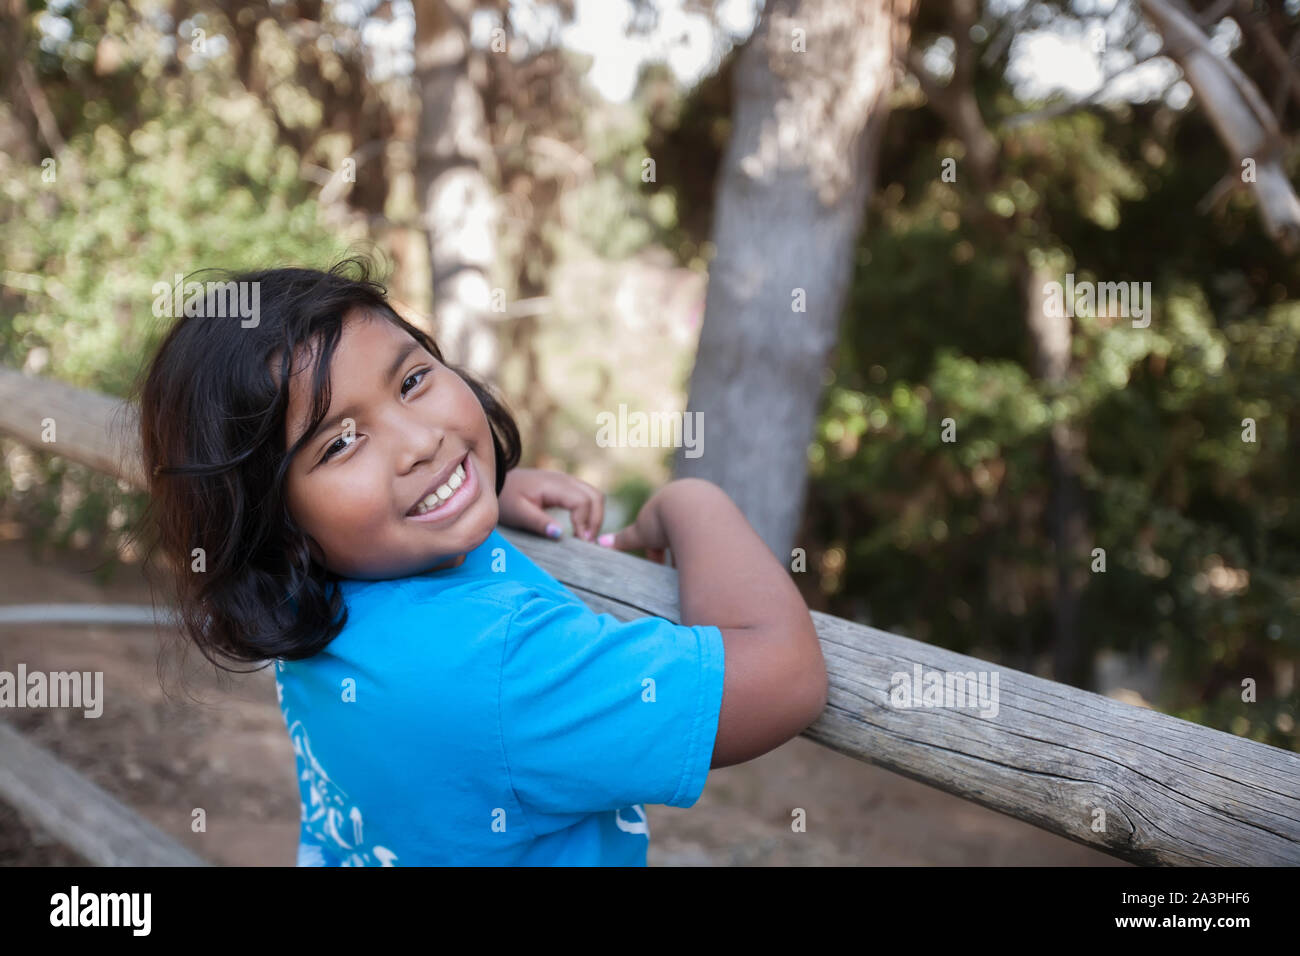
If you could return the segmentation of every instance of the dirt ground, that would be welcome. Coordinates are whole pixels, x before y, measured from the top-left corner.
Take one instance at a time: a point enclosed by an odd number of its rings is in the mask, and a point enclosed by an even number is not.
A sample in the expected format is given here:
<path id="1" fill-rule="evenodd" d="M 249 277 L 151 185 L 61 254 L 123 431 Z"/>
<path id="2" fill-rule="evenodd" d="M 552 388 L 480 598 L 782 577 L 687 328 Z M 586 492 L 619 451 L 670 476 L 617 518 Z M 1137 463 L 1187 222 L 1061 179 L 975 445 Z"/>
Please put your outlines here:
<path id="1" fill-rule="evenodd" d="M 273 677 L 266 670 L 219 685 L 207 672 L 194 667 L 193 692 L 201 701 L 162 694 L 157 671 L 158 643 L 152 629 L 10 626 L 0 629 L 0 670 L 87 670 L 104 672 L 104 711 L 97 720 L 61 709 L 2 711 L 1 718 L 205 858 L 225 866 L 277 866 L 294 864 L 298 827 L 298 799 L 291 746 L 276 704 Z M 1125 866 L 1129 864 L 1016 820 L 798 738 L 747 764 L 712 771 L 700 801 L 690 809 L 647 806 L 651 835 L 648 863 L 653 866 L 978 865 Z M 98 587 L 89 569 L 68 558 L 35 565 L 21 540 L 0 540 L 0 602 L 149 603 L 148 587 L 138 574 L 121 573 L 109 587 Z M 0 802 L 0 865 L 71 865 L 85 862 Z M 807 833 L 790 832 L 791 809 L 807 810 Z M 198 806 L 206 810 L 207 832 L 190 832 L 191 811 Z"/>

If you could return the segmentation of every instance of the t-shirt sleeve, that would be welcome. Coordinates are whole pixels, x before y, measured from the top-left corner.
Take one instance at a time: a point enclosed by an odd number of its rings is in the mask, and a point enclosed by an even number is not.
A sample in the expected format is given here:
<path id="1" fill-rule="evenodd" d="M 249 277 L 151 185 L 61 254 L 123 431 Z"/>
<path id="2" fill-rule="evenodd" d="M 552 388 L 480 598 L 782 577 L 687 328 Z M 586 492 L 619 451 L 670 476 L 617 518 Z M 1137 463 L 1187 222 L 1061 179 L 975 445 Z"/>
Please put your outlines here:
<path id="1" fill-rule="evenodd" d="M 690 807 L 699 799 L 710 767 L 723 692 L 724 648 L 721 631 L 713 625 L 679 625 L 658 616 L 622 622 L 608 613 L 595 614 L 588 607 L 532 591 L 512 617 L 505 638 L 500 700 L 503 746 L 512 785 L 523 807 L 546 813 L 579 813 L 615 809 L 640 803 Z"/>

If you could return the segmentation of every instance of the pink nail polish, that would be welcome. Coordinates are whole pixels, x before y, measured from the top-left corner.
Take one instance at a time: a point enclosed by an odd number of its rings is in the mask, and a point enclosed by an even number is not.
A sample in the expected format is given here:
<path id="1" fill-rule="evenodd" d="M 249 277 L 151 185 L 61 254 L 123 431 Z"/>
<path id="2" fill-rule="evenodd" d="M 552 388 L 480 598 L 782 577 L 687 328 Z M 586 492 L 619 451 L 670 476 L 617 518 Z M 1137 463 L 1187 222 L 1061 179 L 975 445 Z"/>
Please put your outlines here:
<path id="1" fill-rule="evenodd" d="M 597 543 L 603 547 L 612 547 L 614 540 L 614 533 L 607 533 L 599 536 Z"/>
<path id="2" fill-rule="evenodd" d="M 562 528 L 557 524 L 551 523 L 547 525 L 546 534 L 553 539 L 560 539 L 562 532 Z"/>

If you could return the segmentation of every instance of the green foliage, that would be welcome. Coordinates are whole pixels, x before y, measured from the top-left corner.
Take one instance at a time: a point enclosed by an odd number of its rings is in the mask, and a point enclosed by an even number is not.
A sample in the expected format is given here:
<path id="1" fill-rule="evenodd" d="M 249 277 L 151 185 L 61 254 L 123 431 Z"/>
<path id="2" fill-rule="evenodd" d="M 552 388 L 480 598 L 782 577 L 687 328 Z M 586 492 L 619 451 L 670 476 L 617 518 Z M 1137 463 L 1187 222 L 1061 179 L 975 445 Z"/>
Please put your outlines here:
<path id="1" fill-rule="evenodd" d="M 562 251 L 582 250 L 615 261 L 624 259 L 655 241 L 676 224 L 677 212 L 672 193 L 654 188 L 657 166 L 659 160 L 645 149 L 647 130 L 645 117 L 634 108 L 611 106 L 589 112 L 584 133 L 586 159 L 592 163 L 591 177 L 567 190 L 562 200 L 566 229 L 557 239 L 565 244 Z"/>
<path id="2" fill-rule="evenodd" d="M 171 318 L 155 316 L 153 285 L 206 268 L 238 269 L 286 264 L 326 264 L 346 250 L 348 237 L 334 234 L 320 221 L 312 187 L 299 173 L 299 156 L 277 141 L 276 128 L 264 105 L 237 89 L 215 65 L 185 85 L 173 80 L 164 96 L 142 97 L 136 108 L 73 126 L 52 182 L 45 181 L 43 168 L 0 155 L 0 219 L 7 222 L 0 260 L 5 289 L 0 301 L 0 362 L 115 395 L 126 397 Z M 39 456 L 19 488 L 6 473 L 5 506 L 10 516 L 22 521 L 37 544 L 79 543 L 115 555 L 138 518 L 143 501 L 139 495 L 123 496 L 111 481 L 48 456 Z"/>
<path id="3" fill-rule="evenodd" d="M 1112 112 L 1082 110 L 1010 130 L 999 120 L 1038 107 L 1016 101 L 1002 77 L 1006 52 L 991 69 L 976 69 L 975 92 L 1000 150 L 991 190 L 976 187 L 963 148 L 934 110 L 895 109 L 884 129 L 879 167 L 809 457 L 812 480 L 800 544 L 811 556 L 804 594 L 820 609 L 1027 670 L 1049 673 L 1059 592 L 1054 528 L 1053 429 L 1082 438 L 1079 480 L 1087 545 L 1105 549 L 1105 572 L 1088 553 L 1071 566 L 1082 581 L 1078 625 L 1088 659 L 1102 650 L 1165 655 L 1165 680 L 1157 706 L 1178 716 L 1293 750 L 1300 749 L 1300 700 L 1295 663 L 1300 657 L 1300 504 L 1294 472 L 1300 424 L 1297 306 L 1300 272 L 1262 232 L 1252 198 L 1240 189 L 1209 216 L 1197 206 L 1226 170 L 1223 146 L 1196 107 L 1177 113 L 1156 102 Z M 656 188 L 678 196 L 680 225 L 666 239 L 684 263 L 707 243 L 722 147 L 710 132 L 725 127 L 731 107 L 731 58 L 680 104 L 646 103 L 652 122 L 651 149 L 666 154 Z M 1145 329 L 1124 318 L 1078 315 L 1072 322 L 1072 361 L 1067 380 L 1053 387 L 1037 378 L 1017 260 L 1084 282 L 1150 282 L 1154 314 Z M 950 11 L 923 3 L 912 40 L 950 29 Z M 1240 700 L 1245 677 L 1258 682 L 1258 703 Z M 1243 442 L 1243 418 L 1256 420 L 1256 443 Z M 940 176 L 946 159 L 958 172 L 954 183 Z M 942 440 L 950 418 L 956 441 Z"/>
<path id="4" fill-rule="evenodd" d="M 901 113 L 887 142 L 881 182 L 863 240 L 812 453 L 811 529 L 826 609 L 936 643 L 1032 669 L 1051 652 L 1057 585 L 1052 529 L 1051 429 L 1068 424 L 1084 437 L 1083 489 L 1088 538 L 1107 553 L 1104 574 L 1082 556 L 1081 628 L 1090 650 L 1166 651 L 1168 666 L 1162 709 L 1291 750 L 1299 749 L 1297 694 L 1280 686 L 1300 657 L 1300 507 L 1294 470 L 1300 423 L 1300 308 L 1294 304 L 1300 273 L 1267 243 L 1251 238 L 1243 256 L 1239 238 L 1259 229 L 1250 204 L 1232 205 L 1217 222 L 1190 213 L 1189 182 L 1207 189 L 1222 173 L 1221 149 L 1196 118 L 1182 117 L 1163 144 L 1156 143 L 1150 116 L 1130 120 L 1077 115 L 1040 125 L 1004 142 L 1003 191 L 1019 227 L 1008 241 L 1051 256 L 1080 281 L 1150 281 L 1155 302 L 1150 327 L 1136 329 L 1128 318 L 1077 316 L 1073 324 L 1073 364 L 1067 384 L 1055 389 L 1034 378 L 1021 296 L 1007 266 L 1018 246 L 999 243 L 954 211 L 968 183 L 934 185 L 947 144 L 914 136 L 918 118 Z M 1240 701 L 1244 678 L 1258 682 L 1258 705 Z M 1243 441 L 1244 418 L 1256 420 L 1256 442 Z M 942 441 L 942 421 L 951 418 L 957 440 Z"/>

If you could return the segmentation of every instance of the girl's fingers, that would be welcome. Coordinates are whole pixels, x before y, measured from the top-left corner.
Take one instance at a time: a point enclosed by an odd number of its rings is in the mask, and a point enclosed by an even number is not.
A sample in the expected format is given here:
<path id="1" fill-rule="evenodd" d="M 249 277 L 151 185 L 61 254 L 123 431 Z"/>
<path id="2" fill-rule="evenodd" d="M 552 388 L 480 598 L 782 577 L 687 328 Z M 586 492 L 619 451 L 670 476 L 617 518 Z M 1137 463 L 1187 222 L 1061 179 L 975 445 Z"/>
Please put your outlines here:
<path id="1" fill-rule="evenodd" d="M 589 498 L 578 488 L 576 480 L 568 479 L 568 476 L 560 476 L 566 480 L 555 482 L 547 486 L 540 496 L 542 506 L 548 508 L 561 508 L 569 512 L 575 536 L 581 537 L 585 526 L 583 517 L 590 504 Z"/>
<path id="2" fill-rule="evenodd" d="M 616 532 L 600 535 L 596 542 L 601 546 L 623 551 L 639 550 L 642 546 L 639 534 L 635 525 L 631 525 Z"/>
<path id="3" fill-rule="evenodd" d="M 582 500 L 573 508 L 572 515 L 575 535 L 589 541 L 594 541 L 600 530 L 604 514 L 604 494 L 589 484 L 573 478 L 571 490 Z"/>
<path id="4" fill-rule="evenodd" d="M 555 525 L 551 516 L 534 502 L 521 497 L 514 505 L 513 521 L 520 527 L 542 536 L 551 537 L 547 533 L 548 526 L 554 526 L 558 532 L 559 526 Z"/>
<path id="5" fill-rule="evenodd" d="M 648 560 L 661 564 L 666 564 L 666 548 L 654 548 L 646 546 L 639 533 L 636 525 L 632 525 L 613 533 L 600 535 L 596 542 L 602 546 L 622 551 L 633 551 L 644 550 Z"/>
<path id="6" fill-rule="evenodd" d="M 574 530 L 576 536 L 589 541 L 594 537 L 590 527 L 591 499 L 586 495 L 581 493 L 579 502 L 572 509 L 572 522 Z"/>
<path id="7" fill-rule="evenodd" d="M 589 517 L 589 540 L 594 540 L 599 533 L 604 520 L 605 500 L 603 492 L 588 485 L 592 499 L 592 505 Z"/>

